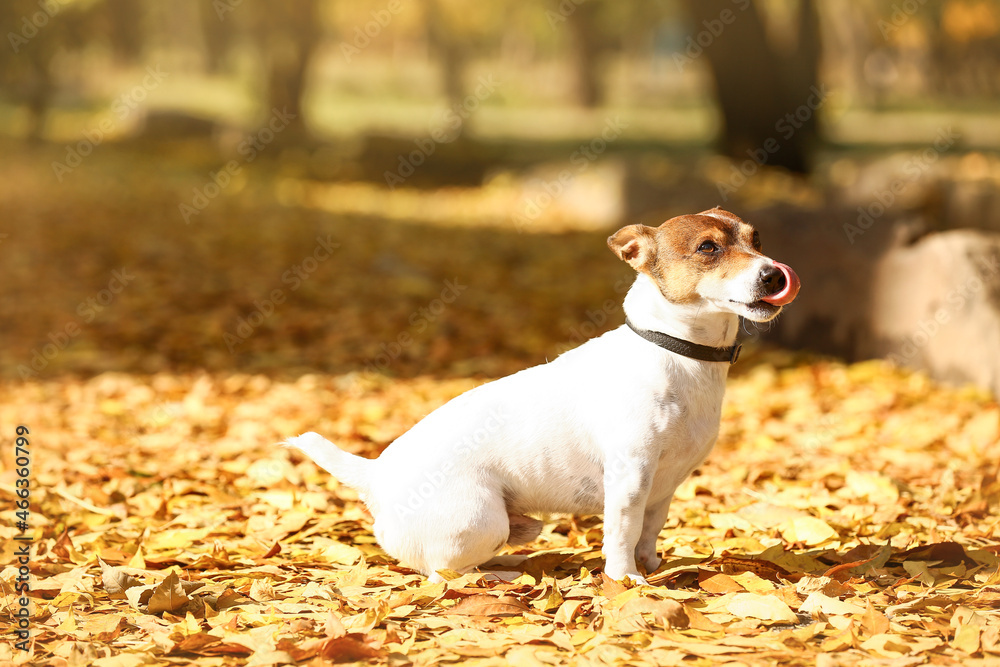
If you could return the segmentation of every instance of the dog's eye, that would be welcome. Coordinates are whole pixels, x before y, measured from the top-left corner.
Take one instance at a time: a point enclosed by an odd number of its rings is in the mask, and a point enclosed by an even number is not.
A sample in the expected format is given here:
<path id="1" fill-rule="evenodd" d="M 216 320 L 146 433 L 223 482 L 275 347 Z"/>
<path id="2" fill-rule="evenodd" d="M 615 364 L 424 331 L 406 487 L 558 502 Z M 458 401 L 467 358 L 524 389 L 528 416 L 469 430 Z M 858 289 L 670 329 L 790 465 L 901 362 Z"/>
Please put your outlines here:
<path id="1" fill-rule="evenodd" d="M 762 245 L 760 239 L 759 232 L 754 231 L 752 240 L 752 244 L 755 250 L 761 251 Z"/>
<path id="2" fill-rule="evenodd" d="M 700 244 L 698 248 L 698 252 L 708 254 L 712 254 L 719 251 L 719 246 L 715 243 L 711 241 L 705 241 Z"/>

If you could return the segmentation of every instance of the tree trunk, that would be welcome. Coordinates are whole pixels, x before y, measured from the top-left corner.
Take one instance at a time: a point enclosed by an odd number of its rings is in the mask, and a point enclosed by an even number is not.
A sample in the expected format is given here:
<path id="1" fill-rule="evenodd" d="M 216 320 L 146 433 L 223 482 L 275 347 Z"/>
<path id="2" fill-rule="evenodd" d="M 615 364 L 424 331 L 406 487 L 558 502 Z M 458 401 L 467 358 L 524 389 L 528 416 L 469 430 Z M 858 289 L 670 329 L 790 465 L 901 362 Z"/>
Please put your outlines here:
<path id="1" fill-rule="evenodd" d="M 592 108 L 599 106 L 603 100 L 603 90 L 601 86 L 599 69 L 601 50 L 596 23 L 595 7 L 594 3 L 585 3 L 577 6 L 573 12 L 569 14 L 567 24 L 572 33 L 571 58 L 576 75 L 578 100 L 583 107 Z"/>
<path id="2" fill-rule="evenodd" d="M 795 52 L 784 58 L 780 57 L 768 40 L 764 23 L 752 1 L 742 12 L 731 0 L 685 0 L 685 4 L 694 20 L 695 45 L 713 38 L 697 57 L 705 57 L 714 77 L 715 89 L 724 124 L 720 139 L 722 152 L 737 160 L 764 156 L 763 163 L 801 173 L 808 172 L 809 150 L 816 137 L 816 113 L 808 104 L 821 101 L 816 88 L 819 53 L 819 30 L 814 0 L 801 0 L 799 6 L 798 37 Z"/>
<path id="3" fill-rule="evenodd" d="M 456 30 L 439 0 L 427 0 L 425 6 L 425 15 L 427 36 L 430 49 L 439 62 L 441 67 L 444 91 L 448 101 L 448 106 L 453 109 L 461 105 L 466 94 L 464 78 L 468 55 L 466 47 L 460 38 L 456 36 Z M 465 128 L 464 122 L 458 131 L 460 137 Z"/>
<path id="4" fill-rule="evenodd" d="M 258 7 L 258 33 L 264 42 L 264 54 L 267 70 L 266 78 L 268 106 L 267 113 L 275 109 L 292 117 L 280 136 L 282 143 L 294 142 L 307 136 L 302 103 L 310 63 L 321 36 L 318 0 L 294 0 L 285 3 L 280 11 L 263 4 Z"/>

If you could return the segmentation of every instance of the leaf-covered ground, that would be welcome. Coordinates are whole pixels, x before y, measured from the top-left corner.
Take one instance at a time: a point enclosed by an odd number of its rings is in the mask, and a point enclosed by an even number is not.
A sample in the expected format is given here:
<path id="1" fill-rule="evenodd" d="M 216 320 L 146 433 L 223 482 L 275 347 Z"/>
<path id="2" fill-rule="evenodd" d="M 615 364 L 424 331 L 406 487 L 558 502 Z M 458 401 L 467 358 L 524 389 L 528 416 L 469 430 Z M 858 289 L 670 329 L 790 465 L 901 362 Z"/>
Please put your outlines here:
<path id="1" fill-rule="evenodd" d="M 622 320 L 616 283 L 628 273 L 605 249 L 602 233 L 453 228 L 340 217 L 283 201 L 277 184 L 295 177 L 293 164 L 227 193 L 187 226 L 176 208 L 209 173 L 168 163 L 124 171 L 107 155 L 96 156 L 53 196 L 46 196 L 47 160 L 0 165 L 0 219 L 13 222 L 0 246 L 4 274 L 0 294 L 5 311 L 0 420 L 8 444 L 18 423 L 31 428 L 32 654 L 0 643 L 0 664 L 129 666 L 169 664 L 250 665 L 363 661 L 381 664 L 655 664 L 986 665 L 1000 661 L 1000 540 L 998 536 L 1000 409 L 994 399 L 969 390 L 947 388 L 876 362 L 851 365 L 774 350 L 756 350 L 740 362 L 729 384 L 719 446 L 679 492 L 658 544 L 666 559 L 647 587 L 629 588 L 601 577 L 601 519 L 553 515 L 536 543 L 505 553 L 502 569 L 524 572 L 510 583 L 474 573 L 434 586 L 381 553 L 372 537 L 369 517 L 353 492 L 275 442 L 314 429 L 352 451 L 372 456 L 446 399 L 489 379 L 540 361 Z M 12 639 L 17 571 L 14 457 L 6 449 L 0 459 L 1 628 Z M 325 238 L 331 254 L 293 284 L 282 276 L 315 252 Z M 238 328 L 276 289 L 285 297 L 246 337 Z M 110 281 L 122 269 L 137 276 L 116 293 Z"/>

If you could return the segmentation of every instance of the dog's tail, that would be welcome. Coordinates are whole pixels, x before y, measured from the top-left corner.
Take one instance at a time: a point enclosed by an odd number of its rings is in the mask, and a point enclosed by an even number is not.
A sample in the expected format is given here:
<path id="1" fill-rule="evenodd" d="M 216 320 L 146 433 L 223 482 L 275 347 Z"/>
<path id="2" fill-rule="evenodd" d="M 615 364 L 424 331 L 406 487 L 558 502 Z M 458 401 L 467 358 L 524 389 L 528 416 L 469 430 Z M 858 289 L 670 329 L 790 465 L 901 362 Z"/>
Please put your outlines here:
<path id="1" fill-rule="evenodd" d="M 299 436 L 289 438 L 281 444 L 286 447 L 297 449 L 312 459 L 315 463 L 335 477 L 341 482 L 355 489 L 364 497 L 368 496 L 370 485 L 370 471 L 373 461 L 347 452 L 315 432 L 309 432 Z"/>

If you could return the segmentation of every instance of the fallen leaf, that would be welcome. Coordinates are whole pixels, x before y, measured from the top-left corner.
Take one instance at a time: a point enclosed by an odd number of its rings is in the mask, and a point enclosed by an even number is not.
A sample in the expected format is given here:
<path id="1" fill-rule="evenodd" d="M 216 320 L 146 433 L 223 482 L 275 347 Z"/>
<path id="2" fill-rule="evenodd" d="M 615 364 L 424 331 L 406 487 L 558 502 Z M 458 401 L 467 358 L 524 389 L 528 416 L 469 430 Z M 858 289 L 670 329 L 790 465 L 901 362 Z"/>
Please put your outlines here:
<path id="1" fill-rule="evenodd" d="M 790 543 L 800 543 L 810 546 L 819 545 L 831 540 L 840 538 L 838 533 L 823 520 L 813 517 L 797 517 L 788 522 L 782 524 L 781 532 L 783 539 Z"/>
<path id="2" fill-rule="evenodd" d="M 774 621 L 788 623 L 798 623 L 798 618 L 785 602 L 774 596 L 749 593 L 736 593 L 726 606 L 728 612 L 740 618 L 754 618 L 767 621 Z"/>
<path id="3" fill-rule="evenodd" d="M 705 570 L 699 570 L 699 586 L 707 592 L 712 593 L 745 592 L 746 590 L 743 586 L 728 575 L 720 573 L 715 573 Z"/>
<path id="4" fill-rule="evenodd" d="M 602 589 L 602 594 L 609 599 L 613 598 L 629 589 L 624 583 L 622 583 L 613 579 L 603 572 L 601 573 Z"/>
<path id="5" fill-rule="evenodd" d="M 467 597 L 454 606 L 448 609 L 447 613 L 454 615 L 485 616 L 521 615 L 531 610 L 513 595 L 496 596 L 485 594 L 480 594 Z"/>
<path id="6" fill-rule="evenodd" d="M 890 626 L 890 621 L 886 615 L 876 610 L 869 599 L 866 604 L 866 609 L 861 619 L 861 629 L 869 636 L 888 633 Z"/>
<path id="7" fill-rule="evenodd" d="M 880 634 L 872 637 L 864 642 L 860 645 L 862 649 L 873 652 L 887 658 L 898 658 L 906 655 L 911 652 L 911 648 L 906 642 L 904 638 L 897 635 L 887 634 Z"/>
<path id="8" fill-rule="evenodd" d="M 653 619 L 656 627 L 679 628 L 688 627 L 689 621 L 683 605 L 673 600 L 664 600 L 643 596 L 631 600 L 625 603 L 618 611 L 619 618 L 623 619 L 633 616 L 650 615 Z"/>
<path id="9" fill-rule="evenodd" d="M 158 614 L 165 611 L 174 612 L 185 606 L 190 600 L 185 591 L 178 576 L 175 572 L 171 572 L 160 584 L 155 587 L 148 601 L 148 614 Z"/>
<path id="10" fill-rule="evenodd" d="M 581 600 L 565 600 L 557 610 L 553 618 L 553 622 L 557 624 L 570 625 L 580 615 L 583 608 L 588 602 Z"/>
<path id="11" fill-rule="evenodd" d="M 800 612 L 810 614 L 814 617 L 818 617 L 821 613 L 828 615 L 848 615 L 863 614 L 866 610 L 858 605 L 842 601 L 819 592 L 812 592 L 808 596 L 799 608 Z"/>
<path id="12" fill-rule="evenodd" d="M 105 563 L 99 556 L 98 561 L 101 567 L 102 584 L 105 590 L 112 599 L 125 599 L 127 590 L 132 587 L 141 585 L 141 581 L 137 578 L 124 572 L 121 568 L 113 567 Z"/>

